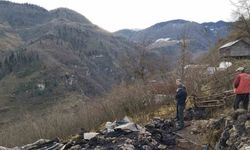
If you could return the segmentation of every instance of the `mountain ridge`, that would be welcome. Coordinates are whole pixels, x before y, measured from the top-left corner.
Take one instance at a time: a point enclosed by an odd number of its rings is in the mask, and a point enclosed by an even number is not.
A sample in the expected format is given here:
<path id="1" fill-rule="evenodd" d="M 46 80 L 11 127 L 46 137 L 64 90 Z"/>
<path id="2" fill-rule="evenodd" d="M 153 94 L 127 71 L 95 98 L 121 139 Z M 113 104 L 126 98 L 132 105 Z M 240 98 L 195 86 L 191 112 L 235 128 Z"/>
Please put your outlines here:
<path id="1" fill-rule="evenodd" d="M 84 16 L 70 9 L 61 8 L 49 11 L 38 6 L 29 4 L 20 4 L 0 1 L 0 8 L 0 72 L 0 105 L 12 108 L 4 113 L 0 113 L 1 120 L 0 127 L 6 125 L 22 121 L 23 114 L 28 113 L 40 117 L 43 115 L 49 115 L 48 113 L 52 107 L 66 103 L 73 105 L 81 101 L 91 101 L 92 97 L 99 96 L 109 91 L 115 85 L 131 80 L 134 75 L 130 68 L 139 64 L 137 59 L 139 47 L 135 44 L 121 37 L 117 37 L 103 29 L 92 23 Z M 60 109 L 67 109 L 67 105 Z"/>
<path id="2" fill-rule="evenodd" d="M 197 46 L 193 46 L 190 43 L 191 47 L 191 52 L 193 48 L 194 50 L 192 51 L 207 51 L 209 48 L 206 41 L 211 41 L 211 44 L 215 44 L 215 43 L 219 38 L 223 38 L 224 37 L 228 34 L 231 23 L 232 22 L 226 22 L 222 21 L 212 22 L 198 23 L 193 21 L 189 21 L 180 19 L 175 19 L 177 20 L 173 20 L 157 23 L 151 26 L 146 28 L 139 31 L 127 30 L 121 30 L 114 32 L 115 35 L 124 37 L 131 41 L 143 44 L 147 46 L 151 44 L 157 40 L 163 38 L 170 38 L 174 40 L 180 40 L 183 33 L 185 33 L 187 37 L 191 40 L 194 40 Z"/>

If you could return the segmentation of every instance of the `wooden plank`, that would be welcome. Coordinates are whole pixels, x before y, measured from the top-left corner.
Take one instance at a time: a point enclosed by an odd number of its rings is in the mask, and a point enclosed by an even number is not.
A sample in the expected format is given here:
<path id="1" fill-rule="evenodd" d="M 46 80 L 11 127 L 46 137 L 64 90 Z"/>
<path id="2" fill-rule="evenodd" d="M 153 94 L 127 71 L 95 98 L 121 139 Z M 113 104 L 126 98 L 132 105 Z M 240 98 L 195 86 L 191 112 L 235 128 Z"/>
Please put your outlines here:
<path id="1" fill-rule="evenodd" d="M 223 100 L 208 100 L 206 101 L 198 101 L 195 103 L 206 103 L 219 102 L 223 102 Z"/>
<path id="2" fill-rule="evenodd" d="M 222 105 L 204 105 L 198 106 L 196 107 L 202 108 L 206 108 L 219 107 L 224 106 L 224 104 Z"/>

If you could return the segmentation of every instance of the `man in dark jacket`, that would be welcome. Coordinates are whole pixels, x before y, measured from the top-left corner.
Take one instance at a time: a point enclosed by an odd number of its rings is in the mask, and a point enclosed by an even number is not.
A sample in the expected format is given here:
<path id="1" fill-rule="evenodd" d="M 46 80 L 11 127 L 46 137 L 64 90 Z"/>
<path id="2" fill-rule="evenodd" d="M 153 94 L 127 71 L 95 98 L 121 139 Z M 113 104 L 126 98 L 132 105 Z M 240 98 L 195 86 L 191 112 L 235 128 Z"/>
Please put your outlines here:
<path id="1" fill-rule="evenodd" d="M 246 73 L 245 72 L 245 68 L 243 67 L 239 67 L 236 71 L 240 73 L 235 77 L 234 82 L 234 91 L 236 95 L 234 105 L 234 110 L 238 109 L 239 107 L 240 102 L 242 101 L 243 107 L 246 110 L 248 110 L 249 97 L 250 89 L 250 75 Z"/>
<path id="2" fill-rule="evenodd" d="M 185 105 L 187 97 L 187 94 L 185 86 L 182 84 L 180 79 L 177 79 L 176 82 L 177 87 L 176 94 L 176 98 L 175 96 L 176 102 L 176 118 L 178 122 L 178 128 L 181 129 L 184 127 L 184 113 Z"/>

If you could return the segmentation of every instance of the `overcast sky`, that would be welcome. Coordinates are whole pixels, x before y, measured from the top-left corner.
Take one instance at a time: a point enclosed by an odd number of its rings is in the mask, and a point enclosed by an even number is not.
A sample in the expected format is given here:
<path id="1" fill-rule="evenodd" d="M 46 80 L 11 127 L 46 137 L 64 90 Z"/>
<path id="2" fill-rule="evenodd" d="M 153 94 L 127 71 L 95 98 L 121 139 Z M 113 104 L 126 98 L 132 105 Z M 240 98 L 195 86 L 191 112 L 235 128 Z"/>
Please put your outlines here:
<path id="1" fill-rule="evenodd" d="M 109 31 L 115 31 L 121 29 L 127 28 L 134 29 L 142 29 L 150 26 L 157 23 L 174 19 L 183 19 L 191 21 L 202 22 L 219 21 L 217 20 L 232 21 L 232 11 L 234 7 L 231 4 L 229 0 L 9 0 L 11 1 L 21 3 L 30 3 L 38 5 L 43 7 L 49 10 L 54 9 L 60 7 L 66 7 L 74 10 L 80 13 L 89 19 L 93 23 Z"/>

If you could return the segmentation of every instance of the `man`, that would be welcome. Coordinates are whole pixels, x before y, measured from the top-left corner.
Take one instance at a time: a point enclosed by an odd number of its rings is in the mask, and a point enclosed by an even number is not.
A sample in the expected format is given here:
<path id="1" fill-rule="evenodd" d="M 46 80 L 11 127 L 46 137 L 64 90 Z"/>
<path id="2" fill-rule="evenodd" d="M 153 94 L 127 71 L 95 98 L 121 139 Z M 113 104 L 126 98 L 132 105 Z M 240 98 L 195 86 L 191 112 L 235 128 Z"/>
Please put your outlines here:
<path id="1" fill-rule="evenodd" d="M 250 74 L 249 76 L 246 72 L 245 74 L 245 68 L 243 67 L 239 67 L 236 71 L 240 73 L 235 77 L 234 82 L 234 91 L 236 94 L 234 105 L 234 110 L 238 109 L 239 107 L 240 102 L 242 101 L 243 108 L 246 110 L 248 110 L 249 97 L 250 89 Z"/>
<path id="2" fill-rule="evenodd" d="M 184 128 L 184 115 L 185 103 L 187 98 L 187 94 L 185 86 L 182 84 L 180 79 L 177 79 L 176 82 L 177 87 L 176 94 L 176 118 L 178 122 L 178 129 L 180 129 Z"/>

